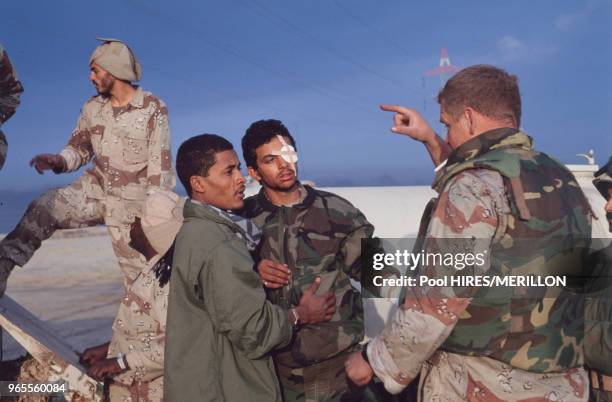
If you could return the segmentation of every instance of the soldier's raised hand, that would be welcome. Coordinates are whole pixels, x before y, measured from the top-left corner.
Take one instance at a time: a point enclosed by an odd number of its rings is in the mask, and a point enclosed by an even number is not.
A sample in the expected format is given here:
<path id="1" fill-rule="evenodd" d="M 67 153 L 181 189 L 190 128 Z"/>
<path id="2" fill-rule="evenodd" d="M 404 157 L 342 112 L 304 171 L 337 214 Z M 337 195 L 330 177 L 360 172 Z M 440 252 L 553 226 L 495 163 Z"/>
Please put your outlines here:
<path id="1" fill-rule="evenodd" d="M 299 305 L 295 308 L 298 312 L 300 319 L 303 324 L 310 324 L 325 321 L 330 321 L 336 309 L 336 299 L 333 291 L 329 291 L 322 295 L 318 296 L 316 294 L 321 282 L 321 280 L 318 276 L 309 287 L 303 292 Z"/>
<path id="2" fill-rule="evenodd" d="M 288 284 L 291 277 L 291 271 L 286 264 L 282 264 L 268 259 L 262 259 L 257 266 L 257 271 L 264 286 L 270 289 L 278 289 Z"/>
<path id="3" fill-rule="evenodd" d="M 449 145 L 438 136 L 424 118 L 416 111 L 412 109 L 395 105 L 380 105 L 380 108 L 385 111 L 394 112 L 395 114 L 393 118 L 394 124 L 391 128 L 392 132 L 408 136 L 413 139 L 424 143 L 428 151 L 435 166 L 446 160 L 451 152 Z"/>
<path id="4" fill-rule="evenodd" d="M 408 136 L 418 141 L 425 142 L 430 142 L 435 140 L 436 135 L 434 131 L 424 118 L 416 111 L 412 109 L 395 105 L 380 105 L 380 108 L 385 111 L 394 112 L 394 124 L 391 129 L 392 132 Z"/>
<path id="5" fill-rule="evenodd" d="M 35 168 L 35 169 L 39 174 L 43 174 L 44 170 L 52 170 L 56 173 L 60 173 L 64 170 L 66 163 L 64 159 L 61 155 L 57 154 L 39 154 L 34 157 L 30 162 L 30 166 Z"/>

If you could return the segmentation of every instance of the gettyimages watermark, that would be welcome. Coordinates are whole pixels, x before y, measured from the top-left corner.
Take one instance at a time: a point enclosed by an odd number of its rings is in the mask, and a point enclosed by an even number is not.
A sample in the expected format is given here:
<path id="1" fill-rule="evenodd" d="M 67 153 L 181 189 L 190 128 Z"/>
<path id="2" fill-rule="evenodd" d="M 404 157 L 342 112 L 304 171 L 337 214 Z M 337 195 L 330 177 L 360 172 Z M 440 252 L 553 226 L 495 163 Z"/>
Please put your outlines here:
<path id="1" fill-rule="evenodd" d="M 434 239 L 422 240 L 414 238 L 392 239 L 363 239 L 362 244 L 362 272 L 361 283 L 364 297 L 398 297 L 408 289 L 422 290 L 433 288 L 449 297 L 504 298 L 558 297 L 561 293 L 576 294 L 595 294 L 599 297 L 611 297 L 612 283 L 612 250 L 611 239 L 556 237 L 525 238 L 477 239 Z"/>

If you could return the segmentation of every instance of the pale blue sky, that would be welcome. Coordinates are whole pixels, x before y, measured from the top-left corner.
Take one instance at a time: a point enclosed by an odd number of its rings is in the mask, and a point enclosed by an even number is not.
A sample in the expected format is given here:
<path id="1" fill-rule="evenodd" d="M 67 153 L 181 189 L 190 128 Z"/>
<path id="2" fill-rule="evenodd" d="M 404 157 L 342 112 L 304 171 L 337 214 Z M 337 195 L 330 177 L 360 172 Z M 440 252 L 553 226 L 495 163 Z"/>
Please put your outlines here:
<path id="1" fill-rule="evenodd" d="M 99 36 L 125 39 L 135 51 L 143 66 L 142 86 L 160 96 L 168 104 L 174 149 L 191 136 L 208 131 L 228 137 L 236 146 L 249 123 L 262 118 L 279 118 L 297 138 L 300 155 L 301 176 L 326 184 L 427 183 L 430 177 L 430 161 L 420 145 L 389 132 L 391 116 L 378 110 L 378 103 L 400 103 L 420 110 L 440 129 L 434 97 L 440 82 L 435 78 L 423 79 L 423 71 L 438 65 L 440 47 L 448 48 L 452 63 L 462 67 L 483 62 L 498 65 L 519 76 L 523 99 L 523 129 L 534 136 L 538 148 L 568 164 L 580 161 L 574 154 L 594 148 L 601 163 L 612 151 L 611 7 L 609 1 L 511 1 L 434 2 L 327 0 L 296 1 L 264 0 L 193 1 L 109 0 L 104 2 L 24 0 L 0 3 L 0 38 L 15 63 L 26 90 L 18 113 L 4 126 L 10 144 L 8 161 L 0 176 L 0 190 L 31 190 L 70 182 L 76 175 L 38 175 L 27 164 L 35 153 L 60 151 L 68 139 L 82 104 L 95 92 L 88 79 L 88 60 Z"/>

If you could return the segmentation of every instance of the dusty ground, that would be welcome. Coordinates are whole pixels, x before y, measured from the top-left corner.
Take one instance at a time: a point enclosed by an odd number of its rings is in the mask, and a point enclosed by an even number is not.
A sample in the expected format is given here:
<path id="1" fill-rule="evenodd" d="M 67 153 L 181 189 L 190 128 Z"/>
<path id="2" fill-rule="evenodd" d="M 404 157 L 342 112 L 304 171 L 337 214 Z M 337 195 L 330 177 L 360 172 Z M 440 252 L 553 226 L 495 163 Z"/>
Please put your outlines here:
<path id="1" fill-rule="evenodd" d="M 50 323 L 75 350 L 81 351 L 86 347 L 102 343 L 110 339 L 112 322 L 117 310 L 122 293 L 122 275 L 112 250 L 110 240 L 104 227 L 61 231 L 45 242 L 27 265 L 15 269 L 9 280 L 7 294 L 40 318 Z M 3 360 L 14 359 L 26 353 L 5 331 L 3 335 Z"/>

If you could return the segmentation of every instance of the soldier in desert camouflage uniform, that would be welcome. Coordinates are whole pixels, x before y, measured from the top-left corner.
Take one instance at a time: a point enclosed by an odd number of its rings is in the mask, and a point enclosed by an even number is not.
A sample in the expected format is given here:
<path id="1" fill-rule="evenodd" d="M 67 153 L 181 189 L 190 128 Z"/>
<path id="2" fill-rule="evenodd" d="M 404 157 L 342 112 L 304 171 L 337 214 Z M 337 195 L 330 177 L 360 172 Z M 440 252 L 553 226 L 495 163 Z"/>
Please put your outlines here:
<path id="1" fill-rule="evenodd" d="M 99 381 L 111 376 L 113 382 L 110 387 L 110 401 L 115 402 L 154 402 L 163 400 L 163 380 L 164 352 L 169 288 L 168 284 L 174 248 L 172 244 L 183 222 L 183 199 L 173 192 L 160 190 L 148 197 L 144 204 L 142 220 L 137 219 L 131 228 L 132 246 L 147 258 L 147 266 L 127 288 L 113 325 L 113 336 L 111 342 L 85 350 L 82 356 L 82 363 L 92 366 L 88 369 L 88 374 Z"/>
<path id="2" fill-rule="evenodd" d="M 2 126 L 15 112 L 20 103 L 20 96 L 23 91 L 23 87 L 17 76 L 17 73 L 1 43 L 0 45 L 0 169 L 2 168 L 6 160 L 8 145 L 5 135 L 1 129 Z"/>
<path id="3" fill-rule="evenodd" d="M 143 257 L 128 245 L 130 225 L 139 214 L 146 195 L 158 188 L 173 189 L 175 180 L 171 165 L 170 140 L 167 109 L 161 100 L 131 83 L 141 78 L 141 67 L 130 48 L 121 41 L 103 39 L 104 43 L 96 48 L 90 60 L 91 78 L 99 94 L 86 102 L 67 146 L 58 155 L 48 154 L 37 155 L 31 162 L 39 173 L 51 168 L 55 173 L 73 172 L 93 160 L 93 166 L 69 186 L 47 192 L 31 203 L 18 226 L 0 242 L 0 295 L 4 290 L 7 277 L 14 265 L 23 266 L 31 257 L 42 241 L 48 238 L 58 229 L 86 227 L 104 223 L 108 228 L 114 250 L 125 277 L 125 283 L 129 284 L 144 267 Z"/>
<path id="4" fill-rule="evenodd" d="M 578 248 L 567 244 L 568 239 L 590 239 L 590 208 L 573 175 L 563 166 L 546 155 L 532 149 L 532 138 L 517 129 L 520 124 L 520 98 L 516 78 L 493 66 L 472 66 L 461 71 L 448 81 L 438 98 L 441 105 L 441 121 L 448 127 L 448 141 L 452 151 L 444 166 L 440 167 L 434 185 L 439 196 L 424 215 L 420 235 L 425 252 L 457 252 L 448 247 L 459 245 L 459 251 L 488 252 L 488 262 L 479 269 L 470 268 L 465 274 L 518 275 L 528 273 L 543 274 L 547 266 L 568 257 Z M 358 384 L 368 383 L 374 373 L 391 393 L 398 393 L 420 374 L 419 401 L 587 401 L 588 379 L 583 366 L 583 298 L 579 295 L 536 294 L 533 289 L 503 287 L 488 289 L 473 287 L 454 289 L 415 287 L 409 289 L 395 317 L 377 337 L 367 345 L 363 354 L 352 354 L 347 363 L 347 374 Z M 435 136 L 428 124 L 413 110 L 395 106 L 384 106 L 383 110 L 396 111 L 394 131 L 422 139 Z M 421 273 L 434 277 L 439 267 L 420 266 Z M 525 245 L 526 240 L 535 247 L 531 249 Z"/>
<path id="5" fill-rule="evenodd" d="M 360 401 L 368 392 L 362 388 L 349 389 L 343 366 L 349 352 L 358 349 L 363 336 L 363 312 L 360 292 L 352 286 L 349 279 L 360 281 L 361 267 L 360 259 L 361 239 L 373 237 L 374 228 L 359 210 L 339 196 L 303 185 L 297 179 L 297 156 L 294 139 L 279 120 L 263 120 L 251 124 L 242 140 L 243 155 L 250 175 L 263 186 L 259 194 L 245 200 L 244 214 L 262 228 L 262 240 L 258 253 L 258 270 L 270 301 L 287 309 L 298 304 L 302 291 L 317 277 L 321 277 L 321 291 L 334 290 L 336 297 L 336 312 L 330 322 L 301 326 L 289 346 L 275 353 L 274 357 L 285 401 Z"/>
<path id="6" fill-rule="evenodd" d="M 594 268 L 592 273 L 593 281 L 589 285 L 585 309 L 585 360 L 589 371 L 591 383 L 591 390 L 590 401 L 599 402 L 612 401 L 612 245 L 607 238 L 603 248 L 593 253 L 590 260 Z M 612 158 L 595 174 L 594 185 L 606 200 L 605 210 L 610 232 L 612 232 Z"/>

